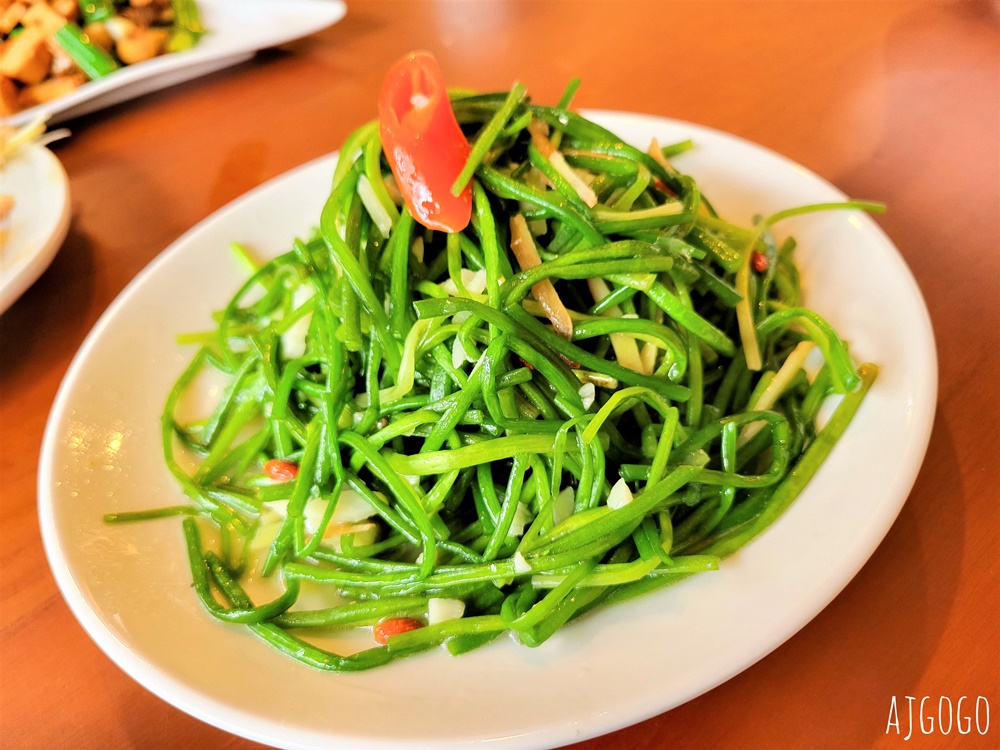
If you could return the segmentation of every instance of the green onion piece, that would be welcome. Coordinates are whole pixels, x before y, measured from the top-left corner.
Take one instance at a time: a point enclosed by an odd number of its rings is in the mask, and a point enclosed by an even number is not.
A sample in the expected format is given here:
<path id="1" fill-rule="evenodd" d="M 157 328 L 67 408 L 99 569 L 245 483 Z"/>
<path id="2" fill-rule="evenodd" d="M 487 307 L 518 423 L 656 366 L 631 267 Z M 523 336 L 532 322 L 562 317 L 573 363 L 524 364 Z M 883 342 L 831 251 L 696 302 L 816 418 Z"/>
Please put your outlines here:
<path id="1" fill-rule="evenodd" d="M 72 22 L 68 22 L 54 33 L 53 40 L 60 46 L 87 77 L 93 80 L 99 79 L 118 69 L 119 64 L 102 49 L 91 42 L 78 26 Z"/>
<path id="2" fill-rule="evenodd" d="M 171 4 L 174 14 L 174 27 L 166 46 L 168 52 L 175 52 L 185 50 L 194 46 L 206 31 L 201 19 L 199 10 L 195 0 L 171 0 Z"/>
<path id="3" fill-rule="evenodd" d="M 78 5 L 80 12 L 85 24 L 104 21 L 114 16 L 116 13 L 113 0 L 78 0 Z"/>

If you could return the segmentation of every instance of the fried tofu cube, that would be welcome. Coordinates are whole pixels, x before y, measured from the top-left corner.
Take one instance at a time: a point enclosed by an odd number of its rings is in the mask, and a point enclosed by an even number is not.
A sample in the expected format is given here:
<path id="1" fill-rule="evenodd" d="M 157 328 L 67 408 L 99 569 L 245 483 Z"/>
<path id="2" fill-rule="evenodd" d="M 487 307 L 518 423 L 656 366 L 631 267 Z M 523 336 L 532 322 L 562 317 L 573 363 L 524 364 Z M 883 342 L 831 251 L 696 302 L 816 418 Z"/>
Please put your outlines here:
<path id="1" fill-rule="evenodd" d="M 116 52 L 121 61 L 127 64 L 132 64 L 153 58 L 162 52 L 168 39 L 168 33 L 164 30 L 151 28 L 138 30 L 119 39 L 116 46 Z"/>
<path id="2" fill-rule="evenodd" d="M 66 24 L 66 19 L 46 4 L 42 3 L 37 3 L 27 10 L 21 20 L 22 24 L 27 28 L 36 30 L 42 36 L 48 38 L 53 35 Z"/>
<path id="3" fill-rule="evenodd" d="M 21 108 L 28 108 L 44 102 L 48 102 L 68 94 L 86 82 L 87 77 L 80 73 L 49 79 L 43 82 L 24 88 L 20 93 L 18 103 Z"/>
<path id="4" fill-rule="evenodd" d="M 71 21 L 76 19 L 78 11 L 78 0 L 49 0 L 49 4 L 53 10 L 62 16 L 67 20 Z"/>
<path id="5" fill-rule="evenodd" d="M 10 2 L 0 10 L 0 33 L 7 34 L 18 24 L 25 13 L 26 7 L 22 2 Z"/>
<path id="6" fill-rule="evenodd" d="M 47 75 L 52 59 L 52 55 L 45 45 L 43 37 L 34 29 L 27 29 L 5 45 L 0 63 L 0 75 L 15 79 L 26 84 L 33 84 L 42 81 Z"/>
<path id="7" fill-rule="evenodd" d="M 90 40 L 94 44 L 101 48 L 106 52 L 111 52 L 114 46 L 115 42 L 104 23 L 100 22 L 95 22 L 87 25 L 83 28 L 83 32 Z"/>

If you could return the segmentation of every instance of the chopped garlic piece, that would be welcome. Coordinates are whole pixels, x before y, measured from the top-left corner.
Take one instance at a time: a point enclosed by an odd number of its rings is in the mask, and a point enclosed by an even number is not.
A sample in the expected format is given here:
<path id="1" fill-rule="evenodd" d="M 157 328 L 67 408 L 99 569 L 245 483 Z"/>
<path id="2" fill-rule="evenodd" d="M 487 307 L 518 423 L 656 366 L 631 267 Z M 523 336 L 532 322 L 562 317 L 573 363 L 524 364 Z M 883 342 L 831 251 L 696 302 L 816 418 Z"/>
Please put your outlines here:
<path id="1" fill-rule="evenodd" d="M 589 410 L 596 398 L 596 391 L 594 383 L 590 382 L 586 382 L 579 388 L 578 393 L 581 398 L 585 410 Z"/>
<path id="2" fill-rule="evenodd" d="M 432 598 L 428 600 L 428 624 L 432 625 L 451 620 L 459 619 L 463 616 L 465 608 L 465 604 L 461 599 L 443 598 Z"/>
<path id="3" fill-rule="evenodd" d="M 520 551 L 516 551 L 512 557 L 512 560 L 515 572 L 519 574 L 529 573 L 533 570 L 530 565 Z"/>
<path id="4" fill-rule="evenodd" d="M 552 516 L 554 525 L 559 524 L 573 514 L 575 499 L 575 490 L 571 487 L 566 487 L 558 494 L 553 502 Z"/>
<path id="5" fill-rule="evenodd" d="M 360 494 L 351 489 L 342 489 L 333 514 L 331 518 L 331 524 L 357 524 L 370 518 L 375 514 L 375 510 L 366 502 Z M 312 533 L 318 528 L 326 510 L 328 499 L 321 497 L 311 498 L 306 504 L 303 513 L 307 530 Z M 282 518 L 286 516 L 288 501 L 281 500 L 265 503 L 264 509 Z"/>
<path id="6" fill-rule="evenodd" d="M 357 192 L 365 208 L 383 237 L 388 237 L 391 233 L 393 221 L 391 216 L 382 205 L 377 197 L 371 184 L 366 175 L 362 174 L 358 179 Z"/>
<path id="7" fill-rule="evenodd" d="M 462 267 L 461 272 L 461 280 L 466 289 L 470 294 L 477 295 L 481 295 L 485 291 L 487 283 L 486 270 L 474 271 Z M 440 287 L 451 296 L 459 296 L 460 293 L 455 283 L 450 278 L 440 283 Z"/>
<path id="8" fill-rule="evenodd" d="M 471 351 L 467 347 L 460 337 L 456 336 L 452 345 L 452 364 L 456 369 L 460 368 L 466 362 L 477 362 L 481 355 L 475 345 L 470 343 Z"/>
<path id="9" fill-rule="evenodd" d="M 625 506 L 632 502 L 633 498 L 633 494 L 623 479 L 619 479 L 612 488 L 607 499 L 607 506 L 612 509 L 616 510 Z"/>
<path id="10" fill-rule="evenodd" d="M 533 517 L 528 506 L 518 501 L 518 506 L 515 512 L 510 528 L 508 532 L 508 536 L 521 536 L 524 532 L 524 527 L 531 523 Z"/>
<path id="11" fill-rule="evenodd" d="M 466 355 L 465 348 L 458 336 L 454 338 L 452 346 L 452 366 L 457 369 L 461 367 L 468 359 Z"/>
<path id="12" fill-rule="evenodd" d="M 285 359 L 297 359 L 305 354 L 307 344 L 306 340 L 312 317 L 312 313 L 307 313 L 294 322 L 281 336 L 282 354 Z M 302 284 L 296 288 L 293 294 L 292 307 L 297 309 L 307 302 L 314 294 L 314 287 L 308 284 Z"/>
<path id="13" fill-rule="evenodd" d="M 324 532 L 323 538 L 337 552 L 341 551 L 340 538 L 348 533 L 354 535 L 354 545 L 361 546 L 374 543 L 378 537 L 378 526 L 366 520 L 376 513 L 355 491 L 347 489 L 342 491 L 333 515 Z M 288 500 L 269 502 L 263 505 L 262 523 L 251 544 L 251 549 L 258 550 L 270 546 L 277 534 L 287 513 Z M 307 502 L 303 512 L 306 532 L 315 535 L 320 525 L 327 506 L 327 498 L 312 498 Z"/>

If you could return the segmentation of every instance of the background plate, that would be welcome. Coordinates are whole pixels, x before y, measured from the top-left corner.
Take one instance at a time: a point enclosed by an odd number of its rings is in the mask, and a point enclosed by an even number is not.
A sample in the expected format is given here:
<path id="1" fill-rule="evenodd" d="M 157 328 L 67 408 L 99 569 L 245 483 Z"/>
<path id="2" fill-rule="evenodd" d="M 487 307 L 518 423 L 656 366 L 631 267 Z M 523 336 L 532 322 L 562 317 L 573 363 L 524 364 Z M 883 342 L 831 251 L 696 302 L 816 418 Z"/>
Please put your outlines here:
<path id="1" fill-rule="evenodd" d="M 14 207 L 8 218 L 0 222 L 3 238 L 0 242 L 0 315 L 37 280 L 50 264 L 64 241 L 69 227 L 71 210 L 68 178 L 62 164 L 52 152 L 43 146 L 33 144 L 17 152 L 0 171 L 0 193 L 11 194 L 14 199 Z"/>
<path id="2" fill-rule="evenodd" d="M 39 505 L 44 542 L 57 582 L 82 625 L 107 654 L 145 687 L 188 713 L 236 734 L 288 748 L 459 748 L 486 742 L 501 748 L 549 747 L 600 734 L 670 709 L 728 679 L 774 649 L 816 615 L 851 579 L 886 534 L 912 487 L 928 441 L 936 397 L 936 362 L 932 333 L 924 302 L 904 262 L 881 230 L 864 214 L 838 212 L 787 221 L 778 230 L 796 235 L 810 305 L 831 319 L 859 359 L 880 363 L 881 374 L 853 423 L 813 482 L 784 516 L 756 542 L 723 563 L 722 570 L 686 580 L 675 587 L 583 619 L 534 651 L 505 640 L 456 659 L 436 650 L 366 674 L 333 675 L 311 670 L 272 651 L 247 632 L 212 620 L 193 595 L 178 519 L 108 529 L 101 521 L 103 513 L 175 504 L 184 499 L 162 463 L 158 419 L 166 393 L 193 353 L 173 343 L 178 332 L 211 328 L 210 312 L 223 306 L 243 279 L 227 247 L 235 239 L 266 255 L 281 252 L 317 223 L 335 160 L 328 156 L 278 178 L 229 205 L 181 238 L 134 280 L 103 316 L 82 346 L 60 389 L 47 426 L 39 472 Z M 805 203 L 844 199 L 840 192 L 798 165 L 753 144 L 697 125 L 631 114 L 587 113 L 643 149 L 655 134 L 663 144 L 692 137 L 698 146 L 675 163 L 696 177 L 721 214 L 747 224 L 753 215 Z"/>
<path id="3" fill-rule="evenodd" d="M 160 56 L 144 62 L 124 67 L 100 80 L 88 82 L 68 95 L 20 112 L 6 119 L 9 124 L 16 126 L 30 121 L 43 114 L 50 115 L 50 125 L 198 77 L 249 59 L 255 51 L 279 45 L 314 33 L 339 21 L 346 14 L 346 4 L 338 0 L 198 0 L 204 26 L 208 30 L 196 46 L 187 51 Z"/>

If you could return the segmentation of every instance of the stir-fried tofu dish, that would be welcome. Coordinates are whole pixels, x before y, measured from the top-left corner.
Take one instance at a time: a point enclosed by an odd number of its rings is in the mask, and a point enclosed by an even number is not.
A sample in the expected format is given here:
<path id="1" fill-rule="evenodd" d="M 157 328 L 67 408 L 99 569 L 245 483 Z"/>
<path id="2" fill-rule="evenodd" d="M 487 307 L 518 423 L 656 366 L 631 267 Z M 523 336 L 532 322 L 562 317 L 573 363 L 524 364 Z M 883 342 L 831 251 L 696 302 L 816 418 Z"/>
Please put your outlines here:
<path id="1" fill-rule="evenodd" d="M 104 77 L 123 66 L 142 62 L 163 54 L 190 48 L 204 32 L 194 0 L 0 0 L 0 116 L 6 116 L 68 94 L 89 81 Z"/>

